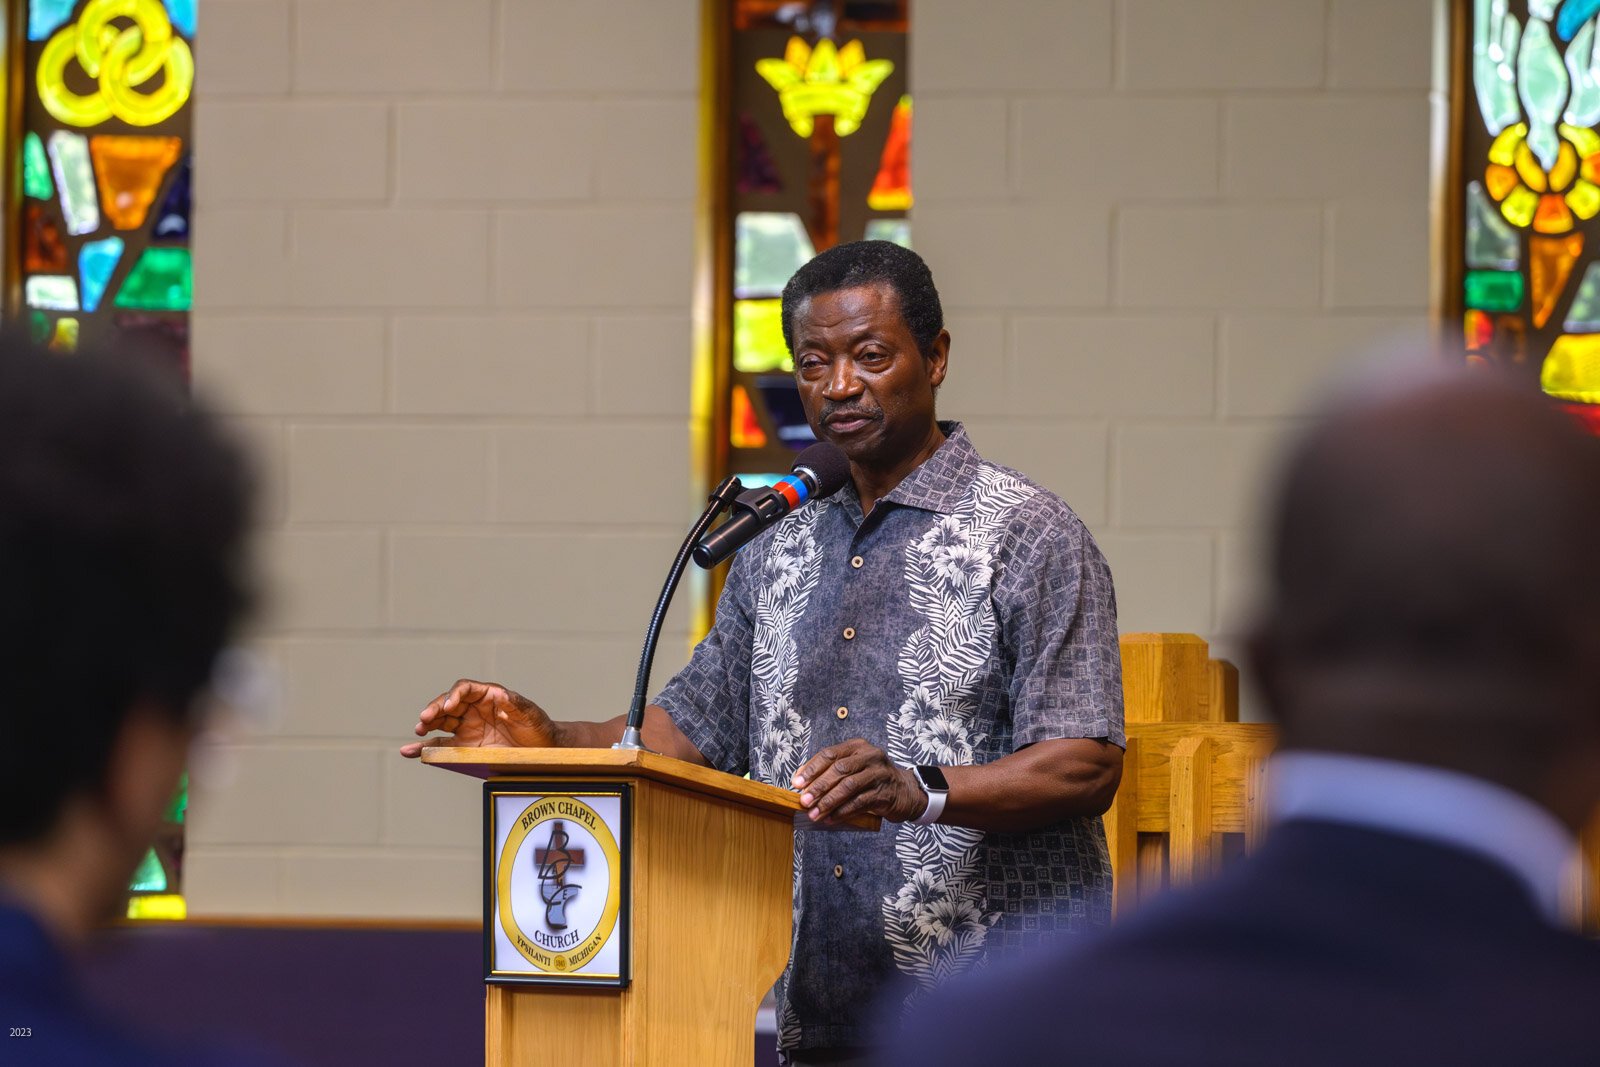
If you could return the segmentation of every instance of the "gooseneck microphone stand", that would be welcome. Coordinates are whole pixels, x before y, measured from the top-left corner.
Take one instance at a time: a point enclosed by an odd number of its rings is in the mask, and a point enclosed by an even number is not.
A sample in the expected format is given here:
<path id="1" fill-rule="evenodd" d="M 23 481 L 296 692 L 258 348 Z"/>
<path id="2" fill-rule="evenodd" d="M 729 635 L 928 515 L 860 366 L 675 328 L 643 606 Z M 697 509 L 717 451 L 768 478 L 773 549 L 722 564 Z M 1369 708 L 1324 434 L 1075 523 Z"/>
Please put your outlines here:
<path id="1" fill-rule="evenodd" d="M 696 546 L 706 531 L 719 515 L 730 507 L 743 488 L 739 478 L 731 476 L 722 481 L 710 494 L 708 506 L 692 528 L 680 549 L 670 570 L 648 627 L 626 725 L 621 738 L 612 748 L 646 751 L 641 734 L 646 705 L 649 678 L 660 632 L 677 586 Z"/>

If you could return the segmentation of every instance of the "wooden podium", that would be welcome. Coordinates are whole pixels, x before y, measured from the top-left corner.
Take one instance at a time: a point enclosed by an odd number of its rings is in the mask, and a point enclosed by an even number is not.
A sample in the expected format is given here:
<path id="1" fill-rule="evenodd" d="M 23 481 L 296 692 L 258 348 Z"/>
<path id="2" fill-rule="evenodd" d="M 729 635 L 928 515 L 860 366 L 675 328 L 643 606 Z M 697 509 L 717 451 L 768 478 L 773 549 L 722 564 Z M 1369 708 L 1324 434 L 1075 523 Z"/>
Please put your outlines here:
<path id="1" fill-rule="evenodd" d="M 510 874 L 496 880 L 496 863 L 516 850 L 495 844 L 492 797 L 486 799 L 485 913 L 486 977 L 486 1063 L 492 1067 L 547 1064 L 571 1067 L 626 1065 L 747 1065 L 752 1061 L 756 1008 L 788 963 L 792 925 L 792 838 L 799 802 L 794 793 L 652 753 L 628 750 L 478 748 L 435 747 L 423 750 L 422 762 L 488 780 L 487 793 L 530 799 L 508 834 L 528 837 L 515 870 L 536 871 L 546 919 L 552 896 L 561 900 L 561 873 L 581 850 L 567 844 L 562 822 L 535 824 L 542 799 L 581 782 L 593 795 L 618 786 L 624 832 L 618 835 L 622 885 L 620 973 L 584 986 L 581 975 L 550 973 L 510 981 L 496 977 L 492 951 L 501 926 L 495 888 L 510 886 Z M 554 957 L 523 941 L 529 966 L 567 967 L 586 943 Z M 509 925 L 521 943 L 522 925 L 542 944 L 564 944 L 513 919 Z M 563 803 L 561 811 L 581 813 L 569 824 L 580 831 L 584 803 Z M 606 858 L 590 855 L 590 871 Z"/>

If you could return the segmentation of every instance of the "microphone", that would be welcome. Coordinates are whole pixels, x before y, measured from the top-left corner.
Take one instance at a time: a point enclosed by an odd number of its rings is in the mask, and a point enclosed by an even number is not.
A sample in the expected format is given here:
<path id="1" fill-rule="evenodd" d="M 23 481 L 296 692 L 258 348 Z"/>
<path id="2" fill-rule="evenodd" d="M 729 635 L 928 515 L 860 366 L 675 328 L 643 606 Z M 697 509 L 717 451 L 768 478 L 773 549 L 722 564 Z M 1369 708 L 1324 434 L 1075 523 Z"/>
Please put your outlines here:
<path id="1" fill-rule="evenodd" d="M 798 456 L 791 474 L 781 478 L 773 487 L 759 487 L 742 492 L 734 501 L 732 518 L 703 538 L 693 549 L 693 561 L 704 569 L 711 569 L 725 560 L 764 529 L 813 498 L 826 497 L 840 489 L 850 477 L 849 461 L 841 450 L 828 442 L 819 442 L 809 446 Z"/>

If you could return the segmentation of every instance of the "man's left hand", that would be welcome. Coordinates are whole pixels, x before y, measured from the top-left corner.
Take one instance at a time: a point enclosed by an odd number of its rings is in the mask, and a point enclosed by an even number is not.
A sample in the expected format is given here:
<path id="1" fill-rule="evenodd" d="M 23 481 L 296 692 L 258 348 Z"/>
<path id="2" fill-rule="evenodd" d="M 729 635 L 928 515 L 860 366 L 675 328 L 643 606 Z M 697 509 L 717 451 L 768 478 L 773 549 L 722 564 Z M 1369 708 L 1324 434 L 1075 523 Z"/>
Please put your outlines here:
<path id="1" fill-rule="evenodd" d="M 797 771 L 792 781 L 811 820 L 833 822 L 864 814 L 877 815 L 888 821 L 903 822 L 918 817 L 926 809 L 927 795 L 911 770 L 894 765 L 882 749 L 859 737 L 820 750 Z"/>

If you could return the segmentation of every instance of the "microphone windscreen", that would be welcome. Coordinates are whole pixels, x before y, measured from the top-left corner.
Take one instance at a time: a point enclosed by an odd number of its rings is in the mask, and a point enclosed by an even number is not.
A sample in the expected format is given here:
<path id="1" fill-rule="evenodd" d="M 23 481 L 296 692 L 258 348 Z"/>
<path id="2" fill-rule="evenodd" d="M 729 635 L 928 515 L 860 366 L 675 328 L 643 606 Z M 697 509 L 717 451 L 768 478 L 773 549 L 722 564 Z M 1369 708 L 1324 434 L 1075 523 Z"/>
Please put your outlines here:
<path id="1" fill-rule="evenodd" d="M 830 443 L 820 441 L 805 448 L 799 455 L 794 464 L 795 469 L 808 468 L 814 476 L 817 486 L 813 498 L 820 499 L 831 495 L 843 487 L 850 477 L 850 467 L 848 458 L 838 447 Z"/>

